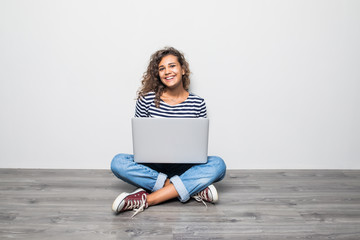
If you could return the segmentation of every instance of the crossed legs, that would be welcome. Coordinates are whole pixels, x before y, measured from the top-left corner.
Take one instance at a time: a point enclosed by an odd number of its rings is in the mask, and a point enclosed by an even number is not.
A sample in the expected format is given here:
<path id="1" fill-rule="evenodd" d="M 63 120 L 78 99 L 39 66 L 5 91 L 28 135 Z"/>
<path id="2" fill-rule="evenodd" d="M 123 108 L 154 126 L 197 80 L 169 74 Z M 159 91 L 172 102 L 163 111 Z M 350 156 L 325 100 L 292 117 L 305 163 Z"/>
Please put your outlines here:
<path id="1" fill-rule="evenodd" d="M 149 206 L 155 205 L 169 200 L 175 198 L 179 197 L 179 195 L 174 186 L 170 181 L 169 179 L 166 179 L 164 186 L 164 187 L 154 192 L 153 192 L 147 196 L 147 202 Z"/>
<path id="2" fill-rule="evenodd" d="M 192 196 L 201 192 L 201 199 L 212 202 L 211 190 L 216 191 L 215 187 L 207 188 L 214 182 L 219 181 L 225 176 L 226 166 L 223 160 L 218 157 L 208 157 L 208 162 L 205 164 L 201 164 L 189 166 L 175 165 L 164 165 L 163 170 L 166 174 L 157 171 L 148 166 L 134 162 L 133 155 L 127 154 L 117 154 L 114 158 L 111 164 L 111 169 L 116 176 L 124 181 L 141 188 L 132 193 L 123 193 L 118 196 L 113 205 L 113 210 L 117 212 L 133 209 L 144 209 L 150 206 L 164 202 L 177 197 L 181 202 L 185 202 Z M 184 169 L 180 176 L 173 174 L 178 174 L 178 170 Z M 148 194 L 144 189 L 146 189 L 152 193 Z M 115 203 L 116 211 L 114 208 Z"/>

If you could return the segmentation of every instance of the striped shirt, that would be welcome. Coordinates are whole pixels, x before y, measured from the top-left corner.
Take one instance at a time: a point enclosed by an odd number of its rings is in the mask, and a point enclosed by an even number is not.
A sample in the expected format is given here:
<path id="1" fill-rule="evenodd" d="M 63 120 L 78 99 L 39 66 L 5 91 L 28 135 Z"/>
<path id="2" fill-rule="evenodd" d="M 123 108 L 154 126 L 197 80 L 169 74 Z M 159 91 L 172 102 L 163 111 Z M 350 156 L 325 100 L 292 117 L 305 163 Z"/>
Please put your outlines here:
<path id="1" fill-rule="evenodd" d="M 207 114 L 205 100 L 194 94 L 190 93 L 187 99 L 183 102 L 176 105 L 170 105 L 166 103 L 162 100 L 160 100 L 160 106 L 158 109 L 155 105 L 154 99 L 155 99 L 155 92 L 148 92 L 144 97 L 140 97 L 136 102 L 135 117 L 142 117 L 165 118 L 206 118 Z"/>

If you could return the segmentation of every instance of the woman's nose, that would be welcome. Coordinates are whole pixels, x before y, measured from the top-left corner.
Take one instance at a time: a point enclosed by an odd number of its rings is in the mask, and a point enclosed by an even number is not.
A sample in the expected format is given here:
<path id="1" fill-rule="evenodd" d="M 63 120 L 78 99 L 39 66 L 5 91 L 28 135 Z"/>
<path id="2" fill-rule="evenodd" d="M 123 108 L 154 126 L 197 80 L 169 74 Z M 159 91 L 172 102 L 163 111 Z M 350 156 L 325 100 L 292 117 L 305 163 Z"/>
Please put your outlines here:
<path id="1" fill-rule="evenodd" d="M 166 67 L 165 70 L 165 74 L 169 74 L 170 72 L 170 68 Z"/>

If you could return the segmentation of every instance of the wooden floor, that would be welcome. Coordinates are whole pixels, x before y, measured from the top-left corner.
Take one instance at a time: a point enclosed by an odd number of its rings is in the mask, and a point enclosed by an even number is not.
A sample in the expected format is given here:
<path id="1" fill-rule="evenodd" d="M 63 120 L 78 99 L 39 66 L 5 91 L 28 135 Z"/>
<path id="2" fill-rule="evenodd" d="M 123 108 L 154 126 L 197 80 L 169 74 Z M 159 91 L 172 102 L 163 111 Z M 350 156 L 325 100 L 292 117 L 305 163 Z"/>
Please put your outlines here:
<path id="1" fill-rule="evenodd" d="M 183 204 L 176 200 L 148 208 L 133 219 L 130 218 L 132 211 L 115 216 L 111 211 L 112 200 L 121 192 L 135 190 L 133 187 L 115 178 L 110 171 L 102 170 L 40 170 L 18 169 L 0 169 L 0 239 L 124 239 L 275 239 L 360 239 L 360 171 L 326 170 L 228 170 L 226 178 L 222 182 L 215 184 L 219 191 L 220 203 L 207 207 L 193 200 Z"/>

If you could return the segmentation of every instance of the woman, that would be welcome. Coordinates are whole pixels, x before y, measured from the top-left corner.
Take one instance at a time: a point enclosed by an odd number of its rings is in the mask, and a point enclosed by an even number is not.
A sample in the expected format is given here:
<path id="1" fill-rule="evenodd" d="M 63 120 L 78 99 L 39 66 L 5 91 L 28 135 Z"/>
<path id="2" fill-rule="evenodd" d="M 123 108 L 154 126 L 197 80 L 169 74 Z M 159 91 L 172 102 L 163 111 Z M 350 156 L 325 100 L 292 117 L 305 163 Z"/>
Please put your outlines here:
<path id="1" fill-rule="evenodd" d="M 127 210 L 135 210 L 134 216 L 150 206 L 155 205 L 174 198 L 178 198 L 182 202 L 188 201 L 190 197 L 202 202 L 206 205 L 204 201 L 215 203 L 218 199 L 218 194 L 216 189 L 212 183 L 222 180 L 225 176 L 226 166 L 224 162 L 221 158 L 209 155 L 207 163 L 203 164 L 142 164 L 134 162 L 133 155 L 127 154 L 118 154 L 113 159 L 111 165 L 111 169 L 115 176 L 123 180 L 140 188 L 131 193 L 121 193 L 115 200 L 112 206 L 112 210 L 116 213 L 123 212 Z M 205 103 L 203 99 L 193 94 L 188 92 L 190 81 L 189 77 L 190 73 L 189 66 L 182 53 L 173 48 L 169 47 L 155 52 L 151 57 L 149 65 L 143 77 L 142 86 L 138 94 L 138 99 L 136 105 L 135 117 L 169 117 L 206 118 L 207 116 Z"/>

